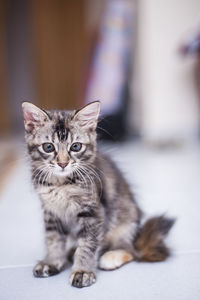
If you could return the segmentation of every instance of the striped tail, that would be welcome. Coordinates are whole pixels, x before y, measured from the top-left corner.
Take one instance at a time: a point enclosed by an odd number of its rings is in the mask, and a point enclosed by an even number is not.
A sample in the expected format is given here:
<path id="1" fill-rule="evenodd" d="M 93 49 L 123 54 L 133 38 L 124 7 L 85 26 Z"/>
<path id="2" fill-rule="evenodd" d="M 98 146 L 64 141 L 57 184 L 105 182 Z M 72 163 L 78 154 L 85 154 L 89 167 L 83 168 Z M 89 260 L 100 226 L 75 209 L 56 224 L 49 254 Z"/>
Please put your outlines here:
<path id="1" fill-rule="evenodd" d="M 136 251 L 136 260 L 139 261 L 152 262 L 163 261 L 170 255 L 170 251 L 166 245 L 165 246 L 164 240 L 168 233 L 172 227 L 176 219 L 171 218 L 167 218 L 163 216 L 158 217 L 153 217 L 147 220 L 139 231 L 134 242 L 134 247 Z"/>

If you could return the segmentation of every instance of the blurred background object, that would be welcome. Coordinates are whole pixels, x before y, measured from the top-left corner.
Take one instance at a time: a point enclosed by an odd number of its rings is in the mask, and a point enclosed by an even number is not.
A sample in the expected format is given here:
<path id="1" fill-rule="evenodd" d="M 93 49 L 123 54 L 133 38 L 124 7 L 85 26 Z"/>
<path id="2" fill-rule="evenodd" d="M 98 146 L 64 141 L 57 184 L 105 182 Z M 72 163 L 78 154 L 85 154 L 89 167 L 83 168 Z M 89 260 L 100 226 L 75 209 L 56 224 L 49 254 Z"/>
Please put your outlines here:
<path id="1" fill-rule="evenodd" d="M 198 115 L 200 112 L 200 22 L 198 22 L 198 25 L 194 27 L 196 28 L 191 28 L 191 33 L 186 37 L 185 41 L 181 44 L 180 49 L 180 54 L 187 59 L 191 59 L 191 57 L 195 60 L 194 72 L 195 86 L 197 90 L 198 96 Z M 200 118 L 198 118 L 199 123 L 198 129 L 198 133 L 200 137 Z"/>
<path id="2" fill-rule="evenodd" d="M 186 141 L 193 139 L 197 136 L 199 115 L 197 107 L 197 90 L 195 86 L 194 75 L 195 60 L 192 58 L 184 61 L 180 56 L 178 50 L 182 41 L 190 30 L 191 26 L 199 20 L 200 2 L 197 0 L 184 0 L 168 1 L 160 0 L 150 1 L 140 0 L 138 3 L 137 43 L 136 60 L 137 67 L 135 71 L 135 83 L 133 86 L 133 94 L 137 91 L 137 100 L 139 107 L 140 114 L 138 120 L 140 131 L 145 140 L 153 141 L 182 140 Z"/>
<path id="3" fill-rule="evenodd" d="M 124 138 L 126 134 L 127 120 L 127 113 L 128 103 L 130 99 L 128 84 L 130 79 L 131 61 L 131 54 L 133 46 L 133 36 L 135 21 L 134 11 L 135 13 L 133 2 L 125 0 L 121 1 L 112 0 L 105 2 L 104 10 L 98 27 L 98 39 L 94 46 L 94 50 L 92 56 L 88 81 L 86 89 L 86 103 L 89 103 L 93 99 L 99 99 L 101 102 L 101 113 L 103 118 L 100 121 L 97 129 L 100 136 L 105 139 L 119 140 Z"/>

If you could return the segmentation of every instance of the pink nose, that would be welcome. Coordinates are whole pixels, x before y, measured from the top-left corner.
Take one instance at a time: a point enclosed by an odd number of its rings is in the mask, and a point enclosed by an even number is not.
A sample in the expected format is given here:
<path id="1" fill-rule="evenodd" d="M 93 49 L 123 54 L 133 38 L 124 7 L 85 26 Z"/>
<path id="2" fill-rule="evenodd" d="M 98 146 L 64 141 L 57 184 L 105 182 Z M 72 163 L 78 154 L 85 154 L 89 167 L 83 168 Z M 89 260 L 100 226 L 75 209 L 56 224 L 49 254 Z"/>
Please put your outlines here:
<path id="1" fill-rule="evenodd" d="M 57 163 L 60 167 L 64 169 L 68 164 L 68 162 L 64 162 L 66 163 Z"/>

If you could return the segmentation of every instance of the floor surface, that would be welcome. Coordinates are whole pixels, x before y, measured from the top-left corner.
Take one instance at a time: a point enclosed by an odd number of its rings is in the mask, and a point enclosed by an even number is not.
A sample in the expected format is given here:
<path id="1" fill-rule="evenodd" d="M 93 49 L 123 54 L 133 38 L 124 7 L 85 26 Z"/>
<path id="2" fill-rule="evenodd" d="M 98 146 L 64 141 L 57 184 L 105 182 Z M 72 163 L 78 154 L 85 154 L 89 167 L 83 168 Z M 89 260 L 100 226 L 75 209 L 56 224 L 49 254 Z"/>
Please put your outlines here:
<path id="1" fill-rule="evenodd" d="M 38 259 L 41 259 L 44 254 L 43 231 L 42 217 L 39 201 L 31 185 L 28 167 L 22 153 L 1 195 L 0 202 L 0 300 L 27 300 L 35 299 L 40 300 L 83 299 L 92 300 L 105 299 L 126 300 L 135 299 L 139 300 L 150 299 L 163 299 L 200 300 L 200 219 L 199 215 L 200 207 L 200 145 L 192 144 L 176 149 L 170 149 L 161 151 L 130 142 L 122 144 L 107 145 L 103 147 L 105 152 L 109 154 L 117 163 L 128 180 L 139 204 L 145 213 L 145 217 L 165 213 L 178 219 L 168 239 L 168 243 L 174 253 L 166 262 L 149 264 L 132 262 L 118 270 L 109 272 L 99 270 L 96 284 L 88 288 L 77 289 L 70 286 L 68 280 L 70 268 L 55 277 L 43 279 L 34 278 L 32 274 L 32 267 Z"/>

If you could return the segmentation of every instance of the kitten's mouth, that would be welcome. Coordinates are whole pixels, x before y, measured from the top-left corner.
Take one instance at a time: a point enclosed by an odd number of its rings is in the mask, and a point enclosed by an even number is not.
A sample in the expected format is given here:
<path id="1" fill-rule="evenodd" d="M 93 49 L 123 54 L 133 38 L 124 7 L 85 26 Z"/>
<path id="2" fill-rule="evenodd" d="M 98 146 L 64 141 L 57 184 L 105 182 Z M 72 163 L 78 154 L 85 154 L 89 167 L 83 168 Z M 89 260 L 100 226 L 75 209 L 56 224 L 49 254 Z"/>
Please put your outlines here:
<path id="1" fill-rule="evenodd" d="M 66 175 L 70 173 L 66 171 L 68 170 L 63 169 L 57 172 L 57 173 L 62 176 L 62 175 Z"/>
<path id="2" fill-rule="evenodd" d="M 61 169 L 57 169 L 55 173 L 56 176 L 61 176 L 59 177 L 67 176 L 71 175 L 71 171 L 67 168 L 61 168 L 63 169 L 59 168 Z"/>

